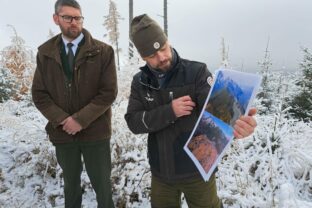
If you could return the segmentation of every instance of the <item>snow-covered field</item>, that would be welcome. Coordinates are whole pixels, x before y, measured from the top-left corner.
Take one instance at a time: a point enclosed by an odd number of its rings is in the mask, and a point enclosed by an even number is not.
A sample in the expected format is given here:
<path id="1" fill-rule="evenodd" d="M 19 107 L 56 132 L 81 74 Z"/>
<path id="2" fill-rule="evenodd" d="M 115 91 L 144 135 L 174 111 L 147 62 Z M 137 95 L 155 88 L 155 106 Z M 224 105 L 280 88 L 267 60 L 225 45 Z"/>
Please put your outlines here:
<path id="1" fill-rule="evenodd" d="M 272 86 L 276 93 L 274 97 L 274 105 L 271 113 L 256 116 L 258 126 L 255 133 L 248 138 L 241 140 L 235 140 L 227 152 L 218 168 L 217 177 L 218 192 L 223 202 L 225 207 L 253 207 L 268 208 L 272 207 L 287 208 L 312 208 L 312 123 L 304 123 L 287 117 L 287 110 L 281 111 L 282 99 L 296 93 L 291 81 L 295 76 L 290 74 L 284 75 L 280 80 L 280 73 L 276 73 L 272 79 Z M 63 201 L 63 190 L 62 173 L 59 166 L 57 165 L 53 147 L 47 138 L 44 128 L 46 121 L 29 100 L 25 100 L 18 102 L 10 100 L 0 104 L 0 208 L 23 207 L 62 207 Z M 138 70 L 136 65 L 125 68 L 119 72 L 119 95 L 113 106 L 113 133 L 111 145 L 113 169 L 112 176 L 114 199 L 116 207 L 149 207 L 150 176 L 146 153 L 146 135 L 133 135 L 128 129 L 123 117 L 126 110 L 132 76 Z M 96 207 L 95 196 L 85 172 L 82 174 L 82 185 L 84 190 L 83 201 L 84 207 Z M 255 106 L 260 107 L 259 100 L 255 100 Z"/>

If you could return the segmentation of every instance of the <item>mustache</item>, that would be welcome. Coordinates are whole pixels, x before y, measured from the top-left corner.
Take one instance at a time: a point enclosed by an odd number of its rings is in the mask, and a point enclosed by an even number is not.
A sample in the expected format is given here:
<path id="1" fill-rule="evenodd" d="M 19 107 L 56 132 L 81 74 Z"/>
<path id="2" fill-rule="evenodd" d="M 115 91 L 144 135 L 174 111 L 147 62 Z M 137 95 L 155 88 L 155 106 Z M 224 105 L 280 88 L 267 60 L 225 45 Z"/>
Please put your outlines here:
<path id="1" fill-rule="evenodd" d="M 160 66 L 165 64 L 171 61 L 168 59 L 165 60 L 160 62 L 159 64 Z"/>
<path id="2" fill-rule="evenodd" d="M 76 26 L 70 26 L 69 29 L 78 29 L 78 27 Z"/>
<path id="3" fill-rule="evenodd" d="M 158 64 L 156 68 L 161 69 L 166 69 L 170 68 L 171 64 L 171 60 L 170 59 L 166 59 L 168 60 L 163 61 Z"/>

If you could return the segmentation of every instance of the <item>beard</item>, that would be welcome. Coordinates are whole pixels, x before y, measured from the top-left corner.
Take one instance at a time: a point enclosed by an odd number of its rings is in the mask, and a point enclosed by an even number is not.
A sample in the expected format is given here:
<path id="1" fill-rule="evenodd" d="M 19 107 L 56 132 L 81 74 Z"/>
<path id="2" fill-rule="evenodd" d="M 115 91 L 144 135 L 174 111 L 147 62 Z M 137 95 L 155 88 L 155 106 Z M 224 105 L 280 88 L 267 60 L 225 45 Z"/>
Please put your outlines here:
<path id="1" fill-rule="evenodd" d="M 162 71 L 166 71 L 170 69 L 171 67 L 171 63 L 172 61 L 169 57 L 168 59 L 163 61 L 158 64 L 156 68 L 162 70 Z"/>
<path id="2" fill-rule="evenodd" d="M 75 39 L 80 35 L 82 31 L 82 27 L 75 26 L 71 26 L 67 28 L 60 26 L 61 31 L 64 36 L 68 38 L 73 40 L 74 39 Z"/>

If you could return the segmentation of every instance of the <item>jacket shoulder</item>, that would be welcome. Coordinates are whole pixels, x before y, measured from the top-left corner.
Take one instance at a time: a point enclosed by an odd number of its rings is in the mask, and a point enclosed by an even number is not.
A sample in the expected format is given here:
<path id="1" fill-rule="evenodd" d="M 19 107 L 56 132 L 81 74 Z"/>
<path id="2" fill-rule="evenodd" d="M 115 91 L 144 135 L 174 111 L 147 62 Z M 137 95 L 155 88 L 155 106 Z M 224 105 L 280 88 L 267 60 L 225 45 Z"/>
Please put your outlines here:
<path id="1" fill-rule="evenodd" d="M 208 69 L 206 64 L 202 62 L 194 61 L 193 60 L 181 59 L 181 63 L 182 63 L 184 69 L 185 69 L 187 73 L 196 74 L 208 74 L 208 76 L 211 76 L 211 72 Z"/>
<path id="2" fill-rule="evenodd" d="M 141 72 L 137 72 L 134 76 L 133 74 L 133 82 L 139 82 L 141 78 L 142 74 L 142 71 L 139 71 Z"/>
<path id="3" fill-rule="evenodd" d="M 181 62 L 184 66 L 188 66 L 189 67 L 190 65 L 192 70 L 196 69 L 200 70 L 199 69 L 207 68 L 207 65 L 205 63 L 191 60 L 185 59 L 181 59 Z"/>
<path id="4" fill-rule="evenodd" d="M 60 35 L 61 34 L 57 35 L 49 39 L 45 42 L 43 43 L 39 46 L 38 47 L 38 51 L 50 51 L 52 47 L 53 48 L 59 41 L 60 39 Z"/>
<path id="5" fill-rule="evenodd" d="M 95 39 L 93 39 L 94 46 L 95 45 L 99 46 L 105 49 L 109 49 L 107 50 L 112 49 L 112 46 L 102 41 Z"/>
<path id="6" fill-rule="evenodd" d="M 103 51 L 107 53 L 108 52 L 112 52 L 114 51 L 112 46 L 104 42 L 97 39 L 91 37 L 90 42 L 89 44 L 94 47 L 96 48 L 100 48 Z"/>

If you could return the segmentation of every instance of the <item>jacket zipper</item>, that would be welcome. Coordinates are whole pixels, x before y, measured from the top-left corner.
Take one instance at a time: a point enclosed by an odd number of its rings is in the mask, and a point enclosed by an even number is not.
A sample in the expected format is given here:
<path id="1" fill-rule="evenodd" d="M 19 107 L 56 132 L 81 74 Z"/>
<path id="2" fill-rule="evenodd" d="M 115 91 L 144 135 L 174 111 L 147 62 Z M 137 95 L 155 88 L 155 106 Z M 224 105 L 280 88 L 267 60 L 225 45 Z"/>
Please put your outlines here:
<path id="1" fill-rule="evenodd" d="M 67 92 L 66 95 L 67 95 L 65 99 L 67 100 L 67 110 L 69 114 L 72 114 L 71 109 L 71 104 L 72 96 L 71 89 L 72 85 L 70 81 L 71 80 L 67 80 L 69 79 L 65 76 L 65 84 Z M 76 137 L 74 135 L 73 140 L 74 141 L 76 141 Z"/>
<path id="2" fill-rule="evenodd" d="M 171 160 L 169 159 L 165 159 L 164 162 L 165 172 L 166 178 L 169 180 L 170 179 L 171 165 L 169 164 Z M 163 143 L 164 155 L 165 158 L 168 158 L 168 153 L 167 155 L 168 151 L 168 146 L 167 142 L 164 142 L 168 140 L 165 139 Z M 170 91 L 169 94 L 169 101 L 172 102 L 173 98 L 173 91 Z M 165 103 L 164 101 L 163 103 Z"/>

